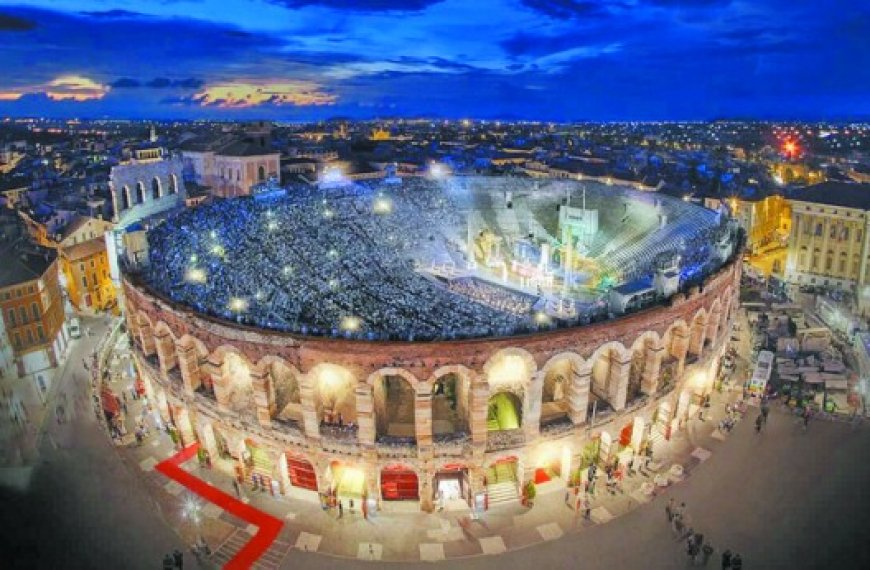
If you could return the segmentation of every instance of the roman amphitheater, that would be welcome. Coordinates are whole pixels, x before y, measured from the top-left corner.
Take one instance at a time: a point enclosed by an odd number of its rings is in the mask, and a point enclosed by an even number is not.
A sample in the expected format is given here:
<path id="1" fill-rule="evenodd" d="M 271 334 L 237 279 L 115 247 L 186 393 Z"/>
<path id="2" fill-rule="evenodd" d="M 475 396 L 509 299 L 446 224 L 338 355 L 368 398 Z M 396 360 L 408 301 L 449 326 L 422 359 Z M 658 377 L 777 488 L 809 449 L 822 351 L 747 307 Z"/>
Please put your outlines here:
<path id="1" fill-rule="evenodd" d="M 324 502 L 335 496 L 364 500 L 369 509 L 485 508 L 518 499 L 526 481 L 563 486 L 594 461 L 625 461 L 681 429 L 714 385 L 736 310 L 740 277 L 739 234 L 714 212 L 665 196 L 590 183 L 473 177 L 341 185 L 223 201 L 180 213 L 147 229 L 147 252 L 126 267 L 123 283 L 127 321 L 139 374 L 148 394 L 183 445 L 198 440 L 214 463 L 279 495 Z"/>

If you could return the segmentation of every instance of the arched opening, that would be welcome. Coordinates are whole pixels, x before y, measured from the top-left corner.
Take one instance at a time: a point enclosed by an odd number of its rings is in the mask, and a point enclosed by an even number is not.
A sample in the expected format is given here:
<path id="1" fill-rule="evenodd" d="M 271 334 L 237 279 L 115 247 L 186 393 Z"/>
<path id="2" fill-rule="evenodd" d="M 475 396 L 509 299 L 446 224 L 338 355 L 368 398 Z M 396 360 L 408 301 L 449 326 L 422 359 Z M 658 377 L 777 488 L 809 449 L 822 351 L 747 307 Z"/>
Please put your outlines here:
<path id="1" fill-rule="evenodd" d="M 136 197 L 135 204 L 143 204 L 145 200 L 145 189 L 144 185 L 141 181 L 136 183 Z"/>
<path id="2" fill-rule="evenodd" d="M 281 361 L 276 361 L 270 366 L 270 371 L 274 393 L 274 399 L 276 406 L 276 415 L 275 419 L 290 424 L 300 425 L 302 421 L 302 415 L 301 394 L 297 376 L 291 368 Z"/>
<path id="3" fill-rule="evenodd" d="M 489 397 L 487 412 L 487 427 L 488 431 L 504 431 L 520 429 L 522 421 L 522 401 L 518 396 L 510 392 L 499 392 Z"/>
<path id="4" fill-rule="evenodd" d="M 590 405 L 595 411 L 596 415 L 607 409 L 613 408 L 614 404 L 609 400 L 617 391 L 614 383 L 618 382 L 618 364 L 619 352 L 613 347 L 603 349 L 594 360 L 592 365 L 590 399 Z"/>
<path id="5" fill-rule="evenodd" d="M 706 330 L 706 314 L 700 311 L 693 319 L 690 330 L 689 353 L 695 356 L 700 356 L 703 350 Z"/>
<path id="6" fill-rule="evenodd" d="M 152 194 L 152 200 L 157 200 L 162 197 L 162 190 L 160 181 L 158 177 L 154 177 L 151 184 Z"/>
<path id="7" fill-rule="evenodd" d="M 237 354 L 230 352 L 225 355 L 222 372 L 224 377 L 227 405 L 231 410 L 239 412 L 251 411 L 253 404 L 253 389 L 249 366 L 245 360 Z"/>
<path id="8" fill-rule="evenodd" d="M 416 442 L 415 433 L 415 392 L 413 387 L 407 379 L 399 375 L 386 374 L 376 380 L 373 389 L 374 410 L 376 429 L 376 440 L 383 443 L 412 443 Z"/>
<path id="9" fill-rule="evenodd" d="M 366 496 L 366 482 L 364 469 L 336 460 L 331 462 L 327 474 L 329 485 L 329 494 L 338 499 L 352 499 L 358 502 Z"/>
<path id="10" fill-rule="evenodd" d="M 120 192 L 120 198 L 121 202 L 120 207 L 121 210 L 126 210 L 131 208 L 131 202 L 130 191 L 129 187 L 125 185 L 122 188 Z"/>
<path id="11" fill-rule="evenodd" d="M 390 501 L 415 501 L 419 500 L 419 486 L 418 477 L 414 470 L 404 465 L 392 465 L 382 468 L 380 476 L 381 495 L 383 500 Z"/>
<path id="12" fill-rule="evenodd" d="M 258 173 L 257 178 L 259 182 L 263 182 L 266 180 L 266 176 L 265 167 L 261 165 L 261 166 L 258 167 Z"/>
<path id="13" fill-rule="evenodd" d="M 469 411 L 469 380 L 456 373 L 451 372 L 442 376 L 434 383 L 432 391 L 432 418 L 433 436 L 437 439 L 449 439 L 453 437 L 460 437 L 468 434 L 469 423 L 468 419 Z"/>
<path id="14" fill-rule="evenodd" d="M 433 500 L 440 509 L 449 510 L 465 510 L 469 505 L 471 497 L 471 486 L 467 466 L 456 463 L 443 465 L 435 474 L 433 482 Z"/>
<path id="15" fill-rule="evenodd" d="M 178 190 L 177 176 L 174 174 L 169 174 L 169 194 L 177 194 Z"/>
<path id="16" fill-rule="evenodd" d="M 627 401 L 632 401 L 641 396 L 644 378 L 652 351 L 656 348 L 656 340 L 652 334 L 649 333 L 636 340 L 632 348 L 632 355 L 629 373 L 629 379 L 627 397 Z"/>
<path id="17" fill-rule="evenodd" d="M 354 390 L 354 380 L 352 374 L 343 367 L 331 364 L 320 364 L 312 370 L 313 378 L 315 409 L 319 423 L 319 431 L 321 435 L 344 439 L 357 437 L 356 396 Z"/>
<path id="18" fill-rule="evenodd" d="M 492 464 L 484 470 L 485 481 L 487 488 L 487 499 L 490 506 L 496 504 L 510 502 L 517 499 L 518 495 L 518 480 L 519 462 L 517 457 L 512 456 L 500 459 Z"/>
<path id="19" fill-rule="evenodd" d="M 313 491 L 317 491 L 318 489 L 316 472 L 312 464 L 302 455 L 288 451 L 283 455 L 286 466 L 288 479 L 289 483 L 294 487 L 301 489 Z"/>
<path id="20" fill-rule="evenodd" d="M 558 359 L 546 367 L 543 382 L 542 390 L 540 423 L 541 427 L 547 427 L 559 424 L 570 424 L 569 409 L 567 397 L 570 389 L 571 383 L 575 377 L 577 364 L 568 357 Z"/>
<path id="21" fill-rule="evenodd" d="M 252 439 L 249 438 L 244 440 L 244 447 L 242 455 L 242 460 L 245 477 L 255 488 L 261 488 L 267 490 L 272 489 L 272 485 L 275 463 L 272 457 L 266 448 L 261 446 Z"/>

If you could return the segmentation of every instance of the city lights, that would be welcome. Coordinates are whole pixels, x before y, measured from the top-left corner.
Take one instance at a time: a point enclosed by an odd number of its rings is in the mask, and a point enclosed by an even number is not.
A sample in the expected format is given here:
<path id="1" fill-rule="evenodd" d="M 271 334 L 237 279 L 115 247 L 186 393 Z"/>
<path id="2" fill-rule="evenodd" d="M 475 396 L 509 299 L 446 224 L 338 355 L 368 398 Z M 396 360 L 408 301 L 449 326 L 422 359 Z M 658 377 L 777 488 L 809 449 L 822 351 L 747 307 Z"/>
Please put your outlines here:
<path id="1" fill-rule="evenodd" d="M 241 312 L 245 311 L 248 307 L 247 301 L 241 298 L 231 298 L 229 303 L 229 307 L 232 311 L 237 312 Z"/>

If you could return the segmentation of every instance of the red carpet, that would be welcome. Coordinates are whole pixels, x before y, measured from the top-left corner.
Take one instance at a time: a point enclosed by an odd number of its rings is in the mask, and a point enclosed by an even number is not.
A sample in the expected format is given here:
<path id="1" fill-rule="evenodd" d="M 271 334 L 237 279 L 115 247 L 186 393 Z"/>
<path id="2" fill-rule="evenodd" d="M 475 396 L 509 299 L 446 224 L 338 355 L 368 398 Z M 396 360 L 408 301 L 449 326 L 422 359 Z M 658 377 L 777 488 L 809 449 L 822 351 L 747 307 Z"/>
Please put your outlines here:
<path id="1" fill-rule="evenodd" d="M 183 470 L 180 465 L 196 455 L 198 443 L 189 446 L 170 458 L 158 464 L 155 469 L 181 484 L 204 499 L 217 505 L 232 515 L 258 527 L 258 533 L 223 567 L 229 569 L 250 569 L 269 547 L 278 535 L 283 525 L 282 521 L 270 515 L 252 507 Z"/>

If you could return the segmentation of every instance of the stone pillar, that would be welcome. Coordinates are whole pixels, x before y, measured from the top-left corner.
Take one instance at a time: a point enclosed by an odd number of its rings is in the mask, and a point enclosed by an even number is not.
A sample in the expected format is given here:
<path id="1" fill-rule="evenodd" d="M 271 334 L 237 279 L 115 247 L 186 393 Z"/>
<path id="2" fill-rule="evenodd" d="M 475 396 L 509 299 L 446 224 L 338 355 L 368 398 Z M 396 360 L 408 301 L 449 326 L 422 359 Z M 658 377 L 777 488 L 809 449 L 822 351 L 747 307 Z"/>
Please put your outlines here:
<path id="1" fill-rule="evenodd" d="M 139 331 L 138 319 L 132 311 L 127 311 L 126 316 L 127 334 L 130 339 L 135 341 L 141 343 L 141 339 Z"/>
<path id="2" fill-rule="evenodd" d="M 211 457 L 213 462 L 220 457 L 219 451 L 217 447 L 216 440 L 212 424 L 210 422 L 204 423 L 196 422 L 200 443 L 203 447 L 208 452 Z"/>
<path id="3" fill-rule="evenodd" d="M 600 435 L 600 439 L 599 454 L 598 460 L 605 463 L 609 462 L 611 458 L 610 456 L 612 444 L 612 438 L 610 434 L 606 431 L 602 431 Z"/>
<path id="4" fill-rule="evenodd" d="M 542 398 L 542 394 L 544 379 L 544 373 L 540 371 L 533 374 L 527 387 L 523 413 L 523 427 L 526 443 L 530 443 L 536 439 L 540 433 L 540 425 Z"/>
<path id="5" fill-rule="evenodd" d="M 715 344 L 718 339 L 718 331 L 722 313 L 721 310 L 710 313 L 708 317 L 708 321 L 705 338 L 710 340 L 711 344 Z"/>
<path id="6" fill-rule="evenodd" d="M 374 447 L 376 432 L 375 424 L 373 394 L 372 387 L 367 384 L 358 384 L 355 389 L 357 418 L 358 426 L 358 440 L 361 445 L 367 447 Z"/>
<path id="7" fill-rule="evenodd" d="M 435 472 L 429 461 L 425 466 L 418 474 L 419 487 L 420 507 L 422 511 L 430 513 L 434 511 L 434 504 L 433 500 L 434 490 L 433 488 Z"/>
<path id="8" fill-rule="evenodd" d="M 176 356 L 184 387 L 186 393 L 192 396 L 202 383 L 200 374 L 199 359 L 196 348 L 191 344 L 186 346 L 182 345 L 178 345 L 176 349 Z"/>
<path id="9" fill-rule="evenodd" d="M 155 346 L 158 357 L 159 367 L 165 378 L 169 371 L 177 365 L 175 346 L 171 335 L 165 329 L 155 336 Z"/>
<path id="10" fill-rule="evenodd" d="M 569 385 L 567 394 L 569 410 L 569 414 L 572 422 L 575 426 L 583 424 L 587 421 L 587 417 L 591 379 L 591 368 L 585 366 L 583 370 L 573 370 L 572 378 Z"/>
<path id="11" fill-rule="evenodd" d="M 190 414 L 187 409 L 181 406 L 174 406 L 173 415 L 176 427 L 179 431 L 181 437 L 182 443 L 185 447 L 191 445 L 195 440 L 195 436 L 190 416 Z"/>
<path id="12" fill-rule="evenodd" d="M 319 431 L 319 420 L 315 403 L 313 379 L 307 374 L 300 377 L 298 380 L 300 384 L 300 400 L 302 408 L 302 421 L 304 431 L 307 437 L 319 440 L 320 436 Z"/>
<path id="13" fill-rule="evenodd" d="M 631 364 L 631 359 L 622 361 L 622 356 L 613 351 L 611 353 L 609 376 L 607 387 L 607 391 L 608 403 L 617 411 L 624 409 L 626 404 Z"/>
<path id="14" fill-rule="evenodd" d="M 487 434 L 487 417 L 489 393 L 489 388 L 488 384 L 484 379 L 477 377 L 473 377 L 471 388 L 471 409 L 470 411 L 471 423 L 470 427 L 474 459 L 478 461 L 482 461 L 486 448 Z"/>
<path id="15" fill-rule="evenodd" d="M 690 328 L 689 350 L 692 354 L 700 356 L 702 352 L 704 343 L 707 324 L 697 325 L 693 322 L 693 324 Z"/>
<path id="16" fill-rule="evenodd" d="M 225 377 L 223 366 L 223 360 L 217 360 L 218 357 L 210 355 L 206 363 L 205 368 L 206 373 L 210 376 L 213 386 L 215 398 L 220 408 L 225 411 L 229 411 L 228 407 L 229 401 L 228 378 Z"/>
<path id="17" fill-rule="evenodd" d="M 685 365 L 686 356 L 688 352 L 688 344 L 689 340 L 688 333 L 683 330 L 685 329 L 677 329 L 672 331 L 672 344 L 673 346 L 671 352 L 672 356 L 677 359 L 678 363 L 676 368 L 674 381 L 677 381 L 682 375 Z"/>
<path id="18" fill-rule="evenodd" d="M 415 435 L 420 459 L 428 459 L 432 457 L 433 436 L 432 413 L 432 403 L 431 386 L 420 384 L 416 392 L 414 405 L 415 407 L 414 413 L 415 423 Z"/>
<path id="19" fill-rule="evenodd" d="M 645 356 L 645 362 L 641 382 L 641 393 L 651 395 L 655 393 L 659 385 L 661 365 L 664 354 L 664 347 L 648 347 Z"/>
<path id="20" fill-rule="evenodd" d="M 260 425 L 266 428 L 271 427 L 271 419 L 275 409 L 275 405 L 274 400 L 270 402 L 269 393 L 269 385 L 271 379 L 268 373 L 254 367 L 249 370 L 252 385 L 253 399 L 256 410 L 257 418 Z"/>
<path id="21" fill-rule="evenodd" d="M 146 322 L 139 324 L 139 336 L 142 350 L 145 355 L 148 356 L 155 354 L 156 350 L 155 341 L 151 324 Z"/>

